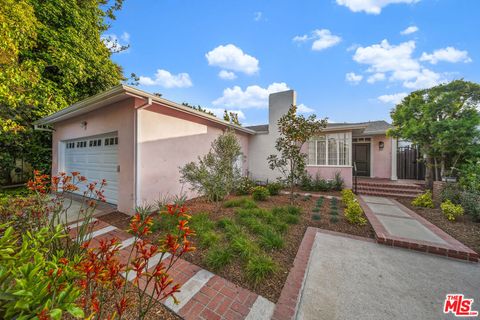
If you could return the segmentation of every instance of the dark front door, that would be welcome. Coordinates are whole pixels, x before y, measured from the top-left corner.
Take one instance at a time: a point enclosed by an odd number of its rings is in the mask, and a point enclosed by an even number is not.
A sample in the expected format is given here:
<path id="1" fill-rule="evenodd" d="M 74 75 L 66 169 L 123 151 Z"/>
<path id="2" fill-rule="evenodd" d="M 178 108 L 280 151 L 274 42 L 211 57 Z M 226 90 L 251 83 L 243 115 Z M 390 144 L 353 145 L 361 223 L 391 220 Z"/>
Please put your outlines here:
<path id="1" fill-rule="evenodd" d="M 357 175 L 360 176 L 365 176 L 370 177 L 370 143 L 354 143 L 353 146 L 353 160 L 356 164 L 357 170 Z"/>

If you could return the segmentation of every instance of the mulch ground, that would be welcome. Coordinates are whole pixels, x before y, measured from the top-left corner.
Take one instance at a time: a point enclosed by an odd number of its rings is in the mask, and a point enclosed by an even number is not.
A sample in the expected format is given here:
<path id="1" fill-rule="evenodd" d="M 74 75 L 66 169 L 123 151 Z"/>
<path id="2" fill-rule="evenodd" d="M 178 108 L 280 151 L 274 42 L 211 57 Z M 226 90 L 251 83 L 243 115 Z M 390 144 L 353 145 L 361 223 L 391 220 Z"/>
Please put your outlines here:
<path id="1" fill-rule="evenodd" d="M 441 229 L 454 238 L 461 242 L 475 251 L 475 252 L 480 253 L 480 223 L 473 220 L 471 216 L 467 215 L 460 217 L 455 221 L 450 221 L 445 217 L 440 208 L 420 208 L 412 206 L 411 203 L 412 199 L 400 198 L 395 199 L 415 212 Z"/>
<path id="2" fill-rule="evenodd" d="M 222 270 L 213 272 L 238 285 L 265 297 L 273 302 L 277 302 L 302 240 L 308 226 L 370 238 L 374 238 L 374 231 L 369 223 L 363 226 L 350 225 L 343 216 L 343 204 L 338 200 L 338 221 L 333 223 L 330 219 L 330 200 L 325 198 L 320 213 L 320 220 L 312 219 L 312 211 L 318 198 L 313 197 L 309 198 L 299 196 L 296 200 L 296 205 L 302 208 L 302 212 L 299 223 L 290 226 L 284 237 L 285 246 L 281 249 L 272 251 L 268 253 L 278 266 L 278 270 L 266 280 L 255 286 L 249 283 L 243 270 L 243 263 L 239 260 L 234 261 Z M 212 220 L 216 221 L 222 218 L 235 216 L 235 209 L 219 207 L 200 198 L 188 200 L 186 204 L 192 215 L 207 212 Z M 204 258 L 209 249 L 203 249 L 195 243 L 197 239 L 193 238 L 197 250 L 184 256 L 184 259 L 205 269 L 211 271 L 204 262 Z M 257 202 L 258 207 L 269 209 L 274 207 L 285 206 L 289 204 L 289 195 L 279 195 L 270 197 L 267 201 Z M 129 216 L 117 213 L 99 217 L 103 220 L 122 229 L 127 229 Z M 161 233 L 149 235 L 150 240 L 155 241 L 160 237 Z"/>

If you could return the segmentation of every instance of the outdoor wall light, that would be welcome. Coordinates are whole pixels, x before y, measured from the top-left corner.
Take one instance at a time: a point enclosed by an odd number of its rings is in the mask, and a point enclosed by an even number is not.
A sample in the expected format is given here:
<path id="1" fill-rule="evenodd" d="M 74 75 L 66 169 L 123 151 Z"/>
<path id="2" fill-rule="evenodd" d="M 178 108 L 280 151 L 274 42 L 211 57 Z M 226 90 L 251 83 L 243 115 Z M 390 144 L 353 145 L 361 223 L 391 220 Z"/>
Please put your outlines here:
<path id="1" fill-rule="evenodd" d="M 82 121 L 81 123 L 81 127 L 86 130 L 87 126 L 88 122 L 87 124 L 87 121 Z"/>
<path id="2" fill-rule="evenodd" d="M 382 141 L 380 141 L 379 144 L 379 150 L 383 150 L 384 146 L 384 142 Z"/>

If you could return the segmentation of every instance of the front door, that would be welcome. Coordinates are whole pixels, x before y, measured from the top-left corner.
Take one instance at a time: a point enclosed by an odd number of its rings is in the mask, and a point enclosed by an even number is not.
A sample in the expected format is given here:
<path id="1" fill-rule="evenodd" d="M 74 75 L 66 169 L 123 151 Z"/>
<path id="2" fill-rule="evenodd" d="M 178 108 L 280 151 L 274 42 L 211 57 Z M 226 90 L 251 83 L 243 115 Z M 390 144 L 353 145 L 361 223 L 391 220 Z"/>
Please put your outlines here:
<path id="1" fill-rule="evenodd" d="M 353 146 L 353 160 L 356 164 L 357 170 L 357 175 L 359 176 L 363 176 L 370 177 L 370 143 L 354 143 Z"/>

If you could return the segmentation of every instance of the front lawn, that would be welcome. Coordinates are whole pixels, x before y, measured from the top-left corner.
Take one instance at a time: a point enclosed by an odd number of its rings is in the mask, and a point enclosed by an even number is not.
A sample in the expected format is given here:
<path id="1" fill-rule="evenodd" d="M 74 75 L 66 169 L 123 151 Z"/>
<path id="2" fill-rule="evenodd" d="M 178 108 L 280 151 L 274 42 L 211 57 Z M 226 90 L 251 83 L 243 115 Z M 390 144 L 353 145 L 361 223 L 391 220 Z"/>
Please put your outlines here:
<path id="1" fill-rule="evenodd" d="M 266 201 L 254 201 L 248 196 L 231 196 L 220 208 L 202 198 L 188 200 L 186 204 L 192 214 L 190 224 L 198 235 L 192 239 L 197 249 L 183 257 L 188 261 L 217 274 L 238 285 L 249 289 L 275 302 L 277 301 L 294 260 L 306 229 L 309 226 L 361 236 L 373 238 L 373 229 L 368 223 L 363 226 L 353 225 L 347 222 L 343 214 L 343 205 L 341 200 L 297 195 L 295 206 L 289 206 L 289 195 L 270 196 Z M 161 231 L 172 227 L 167 214 L 155 214 L 153 233 L 148 237 L 154 242 Z M 118 213 L 100 217 L 121 228 L 125 228 L 127 219 Z"/>

